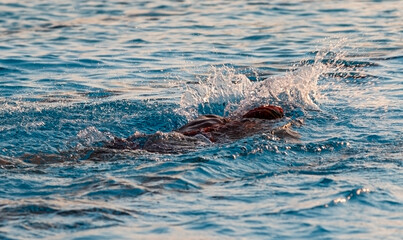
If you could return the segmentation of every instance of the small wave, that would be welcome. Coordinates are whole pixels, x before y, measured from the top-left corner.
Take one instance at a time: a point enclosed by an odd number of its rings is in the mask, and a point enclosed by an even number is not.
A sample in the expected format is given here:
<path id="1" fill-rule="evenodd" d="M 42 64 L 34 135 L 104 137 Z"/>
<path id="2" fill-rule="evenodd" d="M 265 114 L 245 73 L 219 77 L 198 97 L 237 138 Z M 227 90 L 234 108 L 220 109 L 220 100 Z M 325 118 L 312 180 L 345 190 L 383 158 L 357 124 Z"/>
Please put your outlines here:
<path id="1" fill-rule="evenodd" d="M 0 206 L 1 220 L 12 219 L 19 216 L 34 215 L 52 214 L 54 213 L 65 216 L 72 215 L 77 215 L 78 212 L 97 212 L 110 214 L 115 215 L 119 215 L 132 216 L 131 212 L 123 209 L 107 208 L 97 206 L 96 202 L 92 201 L 87 202 L 83 200 L 79 201 L 70 202 L 66 200 L 62 203 L 57 199 L 52 200 L 32 199 L 28 199 L 24 200 L 6 200 L 0 201 Z"/>
<path id="2" fill-rule="evenodd" d="M 325 207 L 327 207 L 337 205 L 342 203 L 346 203 L 348 201 L 356 198 L 360 195 L 367 193 L 368 193 L 371 191 L 367 188 L 360 188 L 350 191 L 346 192 L 345 196 L 344 197 L 340 197 L 335 199 L 330 203 L 325 205 Z"/>
<path id="3" fill-rule="evenodd" d="M 50 233 L 42 230 L 52 231 L 57 230 L 67 230 L 74 231 L 119 225 L 132 218 L 138 212 L 111 205 L 105 206 L 104 202 L 88 201 L 71 201 L 63 199 L 50 199 L 46 200 L 38 199 L 28 199 L 24 200 L 10 200 L 0 201 L 0 225 L 7 224 L 12 228 L 3 228 L 6 234 L 15 228 L 29 230 L 29 236 L 35 236 L 42 239 Z M 65 220 L 74 218 L 73 222 Z M 23 221 L 19 220 L 24 217 Z M 0 231 L 0 238 L 2 235 Z M 28 238 L 26 236 L 22 238 Z"/>
<path id="4" fill-rule="evenodd" d="M 138 185 L 133 182 L 126 180 L 110 176 L 93 176 L 91 177 L 87 177 L 80 179 L 73 184 L 66 187 L 66 191 L 74 195 L 84 196 L 84 197 L 92 199 L 109 199 L 127 197 L 134 198 L 139 196 L 149 191 L 143 187 Z"/>

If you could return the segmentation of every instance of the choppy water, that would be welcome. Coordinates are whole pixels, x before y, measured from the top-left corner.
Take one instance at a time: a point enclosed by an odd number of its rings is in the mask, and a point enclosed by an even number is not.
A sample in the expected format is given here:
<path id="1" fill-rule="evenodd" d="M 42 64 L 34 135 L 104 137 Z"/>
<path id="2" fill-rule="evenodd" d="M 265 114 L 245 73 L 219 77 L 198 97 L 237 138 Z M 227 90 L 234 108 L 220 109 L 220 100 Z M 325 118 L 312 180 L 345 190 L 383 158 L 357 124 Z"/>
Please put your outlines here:
<path id="1" fill-rule="evenodd" d="M 138 1 L 27 1 L 5 0 L 0 5 L 0 239 L 140 239 L 169 237 L 175 239 L 400 239 L 403 234 L 403 9 L 401 1 Z M 114 136 L 127 137 L 135 132 L 151 134 L 159 131 L 162 138 L 198 115 L 210 113 L 225 115 L 238 114 L 254 106 L 268 102 L 285 108 L 287 122 L 300 122 L 291 128 L 301 136 L 298 140 L 282 138 L 267 132 L 230 143 L 191 146 L 178 142 L 186 150 L 177 154 L 165 154 L 136 150 L 104 151 L 102 146 Z"/>

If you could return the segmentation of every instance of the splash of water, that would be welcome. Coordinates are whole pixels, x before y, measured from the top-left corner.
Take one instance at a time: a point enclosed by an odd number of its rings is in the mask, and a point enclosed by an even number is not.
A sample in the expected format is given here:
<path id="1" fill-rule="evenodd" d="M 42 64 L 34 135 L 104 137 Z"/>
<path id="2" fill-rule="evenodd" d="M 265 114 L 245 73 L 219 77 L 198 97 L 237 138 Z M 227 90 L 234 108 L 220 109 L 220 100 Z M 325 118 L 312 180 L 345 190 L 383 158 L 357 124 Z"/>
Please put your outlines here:
<path id="1" fill-rule="evenodd" d="M 77 135 L 77 139 L 79 142 L 75 148 L 80 149 L 78 148 L 85 147 L 91 147 L 96 145 L 96 143 L 110 142 L 114 138 L 112 134 L 108 132 L 102 132 L 100 131 L 96 128 L 92 126 L 84 129 L 80 131 Z"/>
<path id="2" fill-rule="evenodd" d="M 237 73 L 235 69 L 227 66 L 217 67 L 212 66 L 209 71 L 208 76 L 204 79 L 200 78 L 197 84 L 187 85 L 186 84 L 184 93 L 181 98 L 181 113 L 186 116 L 188 120 L 196 117 L 200 114 L 206 114 L 210 113 L 222 115 L 227 115 L 229 109 L 238 104 L 246 95 L 250 90 L 253 84 L 245 75 Z"/>
<path id="3" fill-rule="evenodd" d="M 327 74 L 333 73 L 334 77 L 339 73 L 347 70 L 346 66 L 340 60 L 344 58 L 346 54 L 342 49 L 347 39 L 339 39 L 333 43 L 327 48 L 315 52 L 314 59 L 306 59 L 291 67 L 289 71 L 281 76 L 275 76 L 259 81 L 252 82 L 245 74 L 237 73 L 236 69 L 227 66 L 219 67 L 211 67 L 206 78 L 198 80 L 198 84 L 186 85 L 184 93 L 181 98 L 180 107 L 181 113 L 186 116 L 188 120 L 192 119 L 201 114 L 217 114 L 227 116 L 235 116 L 240 115 L 252 108 L 261 105 L 273 104 L 281 106 L 289 111 L 293 109 L 298 108 L 305 110 L 320 110 L 319 101 L 323 96 L 320 90 L 330 86 L 325 84 L 319 85 L 320 78 Z"/>

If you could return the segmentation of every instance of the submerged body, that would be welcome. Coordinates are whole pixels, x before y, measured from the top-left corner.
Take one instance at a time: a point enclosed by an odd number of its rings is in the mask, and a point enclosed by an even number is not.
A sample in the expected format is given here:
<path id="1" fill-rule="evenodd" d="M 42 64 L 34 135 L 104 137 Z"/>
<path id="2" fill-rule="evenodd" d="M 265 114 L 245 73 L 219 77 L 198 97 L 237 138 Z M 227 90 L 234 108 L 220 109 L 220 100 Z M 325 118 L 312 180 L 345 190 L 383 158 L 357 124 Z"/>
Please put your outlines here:
<path id="1" fill-rule="evenodd" d="M 255 108 L 249 111 L 241 117 L 235 117 L 227 118 L 216 115 L 203 115 L 191 121 L 173 132 L 165 134 L 160 132 L 150 135 L 137 133 L 125 139 L 120 138 L 116 138 L 111 142 L 105 145 L 106 148 L 115 149 L 128 149 L 132 150 L 139 149 L 151 152 L 170 153 L 174 153 L 186 151 L 197 147 L 214 143 L 221 143 L 230 142 L 263 132 L 272 131 L 276 126 L 276 121 L 284 117 L 283 108 L 269 105 Z"/>
<path id="2" fill-rule="evenodd" d="M 83 149 L 61 154 L 24 154 L 21 158 L 14 161 L 0 158 L 0 166 L 6 166 L 25 163 L 42 164 L 88 159 L 95 160 L 105 160 L 105 158 L 110 158 L 110 154 L 114 155 L 125 150 L 143 150 L 148 152 L 167 153 L 178 153 L 190 151 L 202 146 L 208 146 L 214 143 L 224 143 L 234 141 L 260 133 L 269 132 L 279 137 L 297 139 L 299 135 L 289 129 L 291 122 L 278 121 L 284 117 L 284 113 L 282 107 L 270 106 L 260 106 L 249 111 L 240 117 L 231 117 L 227 118 L 216 115 L 203 115 L 193 120 L 176 130 L 169 133 L 156 132 L 155 134 L 146 134 L 137 132 L 127 138 L 122 138 L 114 137 L 112 141 L 105 143 L 102 147 Z"/>
<path id="3" fill-rule="evenodd" d="M 284 117 L 283 109 L 279 107 L 270 105 L 268 106 L 260 106 L 249 111 L 240 118 L 226 118 L 215 115 L 204 115 L 190 122 L 176 131 L 188 136 L 193 136 L 200 134 L 206 137 L 213 142 L 224 142 L 238 139 L 252 135 L 265 130 L 271 125 L 269 120 L 273 120 L 280 119 Z"/>
<path id="4" fill-rule="evenodd" d="M 222 143 L 223 142 L 234 141 L 257 133 L 268 129 L 263 126 L 267 122 L 263 120 L 259 119 L 229 119 L 225 118 L 215 115 L 205 115 L 198 118 L 177 130 L 180 133 L 186 136 L 192 136 L 201 135 L 207 138 L 212 142 Z"/>

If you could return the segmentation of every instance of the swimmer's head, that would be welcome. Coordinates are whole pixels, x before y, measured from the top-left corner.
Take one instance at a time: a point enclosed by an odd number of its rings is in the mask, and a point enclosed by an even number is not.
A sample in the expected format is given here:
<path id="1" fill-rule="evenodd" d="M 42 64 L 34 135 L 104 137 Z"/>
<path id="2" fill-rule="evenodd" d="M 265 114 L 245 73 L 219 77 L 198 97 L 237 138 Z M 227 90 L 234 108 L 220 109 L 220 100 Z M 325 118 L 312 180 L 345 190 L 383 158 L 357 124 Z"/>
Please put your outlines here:
<path id="1" fill-rule="evenodd" d="M 254 118 L 265 119 L 269 120 L 278 119 L 284 117 L 284 112 L 282 108 L 280 107 L 269 105 L 265 106 L 261 106 L 253 109 L 249 111 L 244 115 L 243 114 L 243 118 Z"/>

